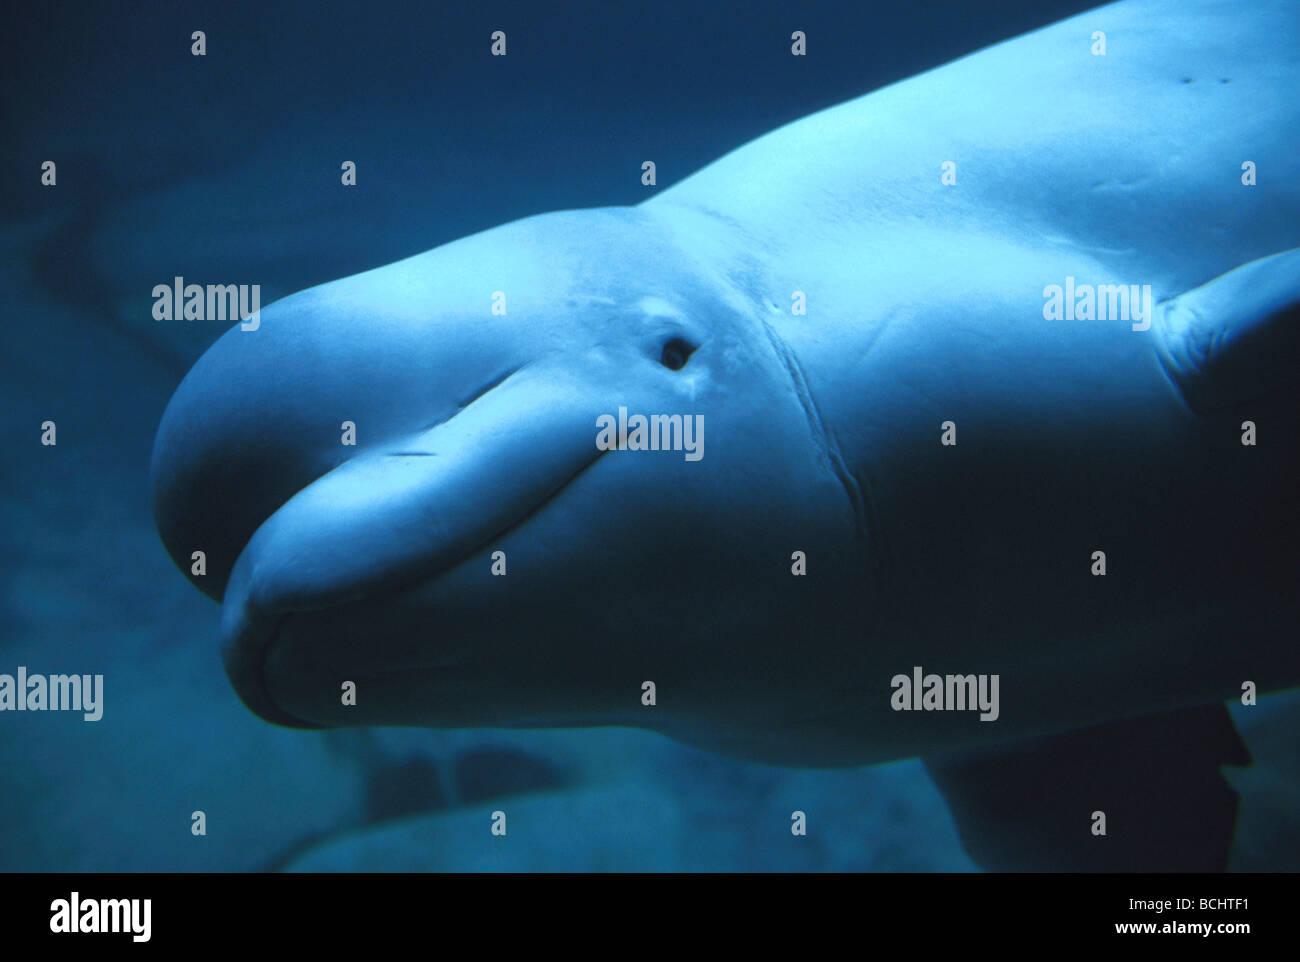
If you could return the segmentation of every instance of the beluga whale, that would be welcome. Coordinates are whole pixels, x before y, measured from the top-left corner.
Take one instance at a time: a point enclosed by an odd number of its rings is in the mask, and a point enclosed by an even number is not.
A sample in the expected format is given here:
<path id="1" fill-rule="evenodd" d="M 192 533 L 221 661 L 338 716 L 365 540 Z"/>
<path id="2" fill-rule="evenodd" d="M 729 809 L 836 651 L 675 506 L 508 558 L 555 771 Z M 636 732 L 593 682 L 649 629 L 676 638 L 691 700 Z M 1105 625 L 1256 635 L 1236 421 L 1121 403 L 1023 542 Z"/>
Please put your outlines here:
<path id="1" fill-rule="evenodd" d="M 856 766 L 920 756 L 950 805 L 966 849 L 986 869 L 1213 870 L 1227 866 L 1237 801 L 1220 768 L 1250 761 L 1224 704 L 1300 684 L 1297 468 L 1300 433 L 1300 7 L 1289 0 L 1129 0 L 1093 10 L 799 120 L 747 144 L 636 206 L 554 211 L 505 224 L 379 268 L 293 294 L 263 309 L 256 330 L 230 329 L 195 364 L 162 414 L 150 467 L 155 515 L 164 546 L 196 586 L 222 605 L 220 648 L 229 679 L 252 712 L 284 726 L 641 726 L 716 753 L 785 766 Z"/>

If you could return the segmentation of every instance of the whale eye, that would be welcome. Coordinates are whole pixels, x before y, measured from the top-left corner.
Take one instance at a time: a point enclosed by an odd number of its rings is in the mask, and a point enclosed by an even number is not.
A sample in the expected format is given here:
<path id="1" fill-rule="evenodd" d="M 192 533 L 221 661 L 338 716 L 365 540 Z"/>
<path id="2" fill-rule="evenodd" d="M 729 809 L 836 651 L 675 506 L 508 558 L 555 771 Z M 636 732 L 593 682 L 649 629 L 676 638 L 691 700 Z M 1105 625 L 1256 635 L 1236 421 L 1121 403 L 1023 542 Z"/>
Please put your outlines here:
<path id="1" fill-rule="evenodd" d="M 679 337 L 674 337 L 666 342 L 663 347 L 660 360 L 662 365 L 674 371 L 679 370 L 684 366 L 691 355 L 696 350 L 696 346 Z"/>

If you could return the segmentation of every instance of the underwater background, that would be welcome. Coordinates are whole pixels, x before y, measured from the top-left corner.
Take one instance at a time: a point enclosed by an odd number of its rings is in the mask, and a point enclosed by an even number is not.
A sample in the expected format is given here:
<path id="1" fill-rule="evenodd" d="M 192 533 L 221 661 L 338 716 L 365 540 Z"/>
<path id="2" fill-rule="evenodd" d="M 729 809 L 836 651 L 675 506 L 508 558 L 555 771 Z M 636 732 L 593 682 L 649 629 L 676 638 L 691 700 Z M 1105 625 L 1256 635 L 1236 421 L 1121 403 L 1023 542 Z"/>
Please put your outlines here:
<path id="1" fill-rule="evenodd" d="M 777 126 L 1093 6 L 1089 2 L 746 3 L 299 3 L 33 3 L 9 12 L 3 36 L 5 173 L 0 198 L 3 407 L 0 411 L 0 672 L 103 673 L 104 716 L 93 724 L 70 712 L 0 713 L 0 871 L 477 870 L 779 870 L 972 871 L 948 811 L 918 761 L 824 772 L 740 763 L 629 728 L 538 731 L 287 730 L 260 721 L 233 694 L 217 654 L 219 607 L 192 588 L 163 551 L 150 513 L 147 475 L 152 439 L 167 400 L 190 366 L 228 324 L 152 320 L 152 288 L 179 275 L 200 283 L 260 283 L 263 305 L 297 290 L 394 261 L 498 224 L 548 210 L 636 203 Z M 1227 774 L 1242 796 L 1234 869 L 1294 870 L 1300 862 L 1300 693 L 1230 707 L 1257 764 Z M 485 830 L 495 808 L 510 813 L 508 847 Z M 339 163 L 356 161 L 358 188 L 339 190 Z M 486 55 L 495 29 L 509 35 L 508 57 Z M 794 29 L 808 34 L 809 56 L 787 55 Z M 808 812 L 808 837 L 790 835 L 790 812 Z M 641 185 L 640 162 L 655 159 L 659 186 Z M 57 161 L 57 187 L 40 186 L 42 161 Z M 40 424 L 57 422 L 58 446 L 40 445 Z M 190 55 L 192 31 L 206 32 L 207 56 Z M 190 834 L 192 812 L 206 813 L 207 836 Z"/>

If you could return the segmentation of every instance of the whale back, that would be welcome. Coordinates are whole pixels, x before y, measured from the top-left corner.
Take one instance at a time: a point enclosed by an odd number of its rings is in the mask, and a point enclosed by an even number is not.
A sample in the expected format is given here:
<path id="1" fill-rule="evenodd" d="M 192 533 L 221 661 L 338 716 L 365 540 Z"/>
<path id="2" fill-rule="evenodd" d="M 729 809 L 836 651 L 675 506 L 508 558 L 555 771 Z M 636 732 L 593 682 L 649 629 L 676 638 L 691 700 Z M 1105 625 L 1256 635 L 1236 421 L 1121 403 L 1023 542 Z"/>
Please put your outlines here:
<path id="1" fill-rule="evenodd" d="M 1300 116 L 1300 5 L 1290 0 L 1262 0 L 1245 9 L 1233 0 L 1151 0 L 1111 4 L 1008 41 L 784 126 L 730 153 L 641 206 L 679 217 L 704 213 L 719 229 L 744 234 L 746 256 L 774 265 L 824 262 L 829 253 L 861 252 L 860 270 L 870 270 L 869 256 L 929 231 L 979 232 L 1042 248 L 1084 252 L 1111 270 L 1152 285 L 1157 298 L 1175 295 L 1256 258 L 1300 245 L 1300 157 L 1289 147 Z M 734 276 L 754 270 L 736 262 L 733 244 L 707 245 L 698 221 L 691 231 L 705 256 L 728 251 L 719 267 Z M 1245 163 L 1254 164 L 1259 187 L 1243 185 Z M 955 184 L 941 183 L 945 162 L 955 163 Z M 1104 33 L 1105 53 L 1097 53 L 1098 33 Z"/>

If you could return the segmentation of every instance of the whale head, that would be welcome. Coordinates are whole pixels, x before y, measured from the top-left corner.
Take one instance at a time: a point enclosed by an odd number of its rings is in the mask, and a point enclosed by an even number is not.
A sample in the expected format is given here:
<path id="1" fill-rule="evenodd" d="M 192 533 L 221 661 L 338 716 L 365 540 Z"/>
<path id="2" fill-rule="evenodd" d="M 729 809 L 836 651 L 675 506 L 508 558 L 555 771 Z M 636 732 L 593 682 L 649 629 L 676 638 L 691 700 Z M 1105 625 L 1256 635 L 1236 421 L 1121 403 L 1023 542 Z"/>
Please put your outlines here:
<path id="1" fill-rule="evenodd" d="M 407 725 L 432 727 L 638 725 L 738 754 L 778 757 L 781 748 L 748 748 L 756 732 L 791 732 L 821 715 L 838 678 L 861 651 L 863 541 L 852 492 L 778 325 L 777 309 L 738 278 L 707 269 L 682 248 L 669 224 L 639 208 L 608 208 L 547 214 L 504 225 L 393 264 L 298 293 L 265 308 L 255 329 L 233 327 L 195 364 L 166 409 L 155 442 L 151 471 L 155 517 L 167 551 L 198 587 L 222 604 L 221 644 L 227 674 L 247 706 L 270 721 L 291 726 Z"/>

